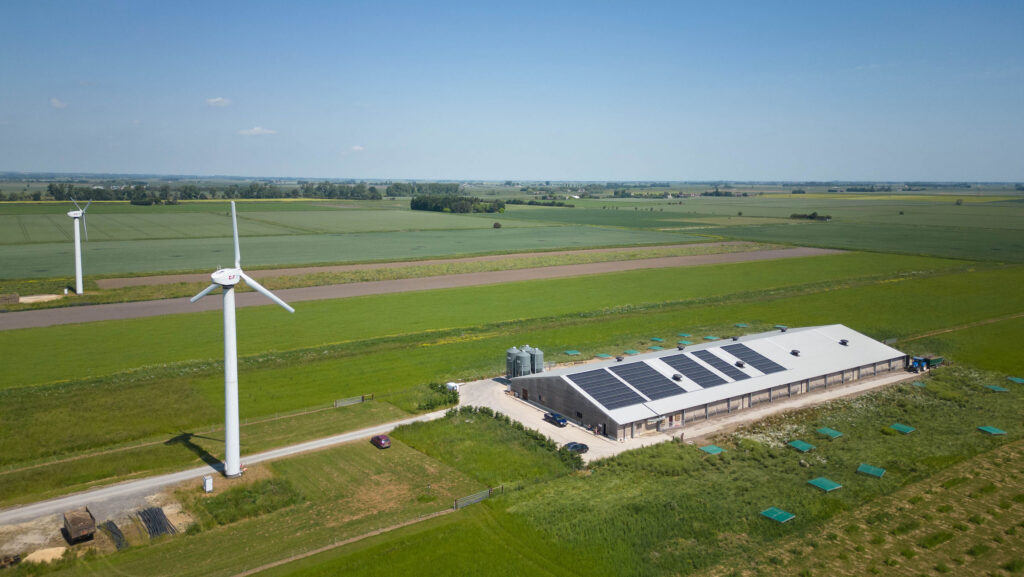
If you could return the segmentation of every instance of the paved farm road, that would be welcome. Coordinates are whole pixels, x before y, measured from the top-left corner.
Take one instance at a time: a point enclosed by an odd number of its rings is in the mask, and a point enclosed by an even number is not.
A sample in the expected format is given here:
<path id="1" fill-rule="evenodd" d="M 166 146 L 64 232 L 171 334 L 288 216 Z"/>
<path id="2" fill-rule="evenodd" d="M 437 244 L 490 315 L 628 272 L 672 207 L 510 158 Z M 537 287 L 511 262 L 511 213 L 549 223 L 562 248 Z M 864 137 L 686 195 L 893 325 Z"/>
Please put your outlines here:
<path id="1" fill-rule="evenodd" d="M 290 304 L 304 301 L 334 299 L 370 295 L 495 284 L 531 280 L 561 278 L 635 270 L 746 262 L 834 254 L 842 251 L 815 248 L 797 247 L 792 248 L 717 254 L 669 257 L 535 268 L 344 284 L 280 290 L 274 292 Z M 208 298 L 193 304 L 186 298 L 0 313 L 0 330 L 8 330 L 111 320 L 117 320 L 218 310 L 222 307 L 220 299 Z M 236 307 L 273 306 L 261 294 L 250 292 L 237 294 Z"/>

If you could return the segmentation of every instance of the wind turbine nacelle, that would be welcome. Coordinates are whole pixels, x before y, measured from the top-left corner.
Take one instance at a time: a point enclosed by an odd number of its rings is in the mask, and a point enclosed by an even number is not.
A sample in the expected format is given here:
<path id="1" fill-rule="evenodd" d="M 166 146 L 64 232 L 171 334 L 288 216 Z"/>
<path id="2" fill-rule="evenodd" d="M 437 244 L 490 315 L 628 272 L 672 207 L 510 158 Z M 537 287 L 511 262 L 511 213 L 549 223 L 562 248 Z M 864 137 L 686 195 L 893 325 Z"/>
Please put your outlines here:
<path id="1" fill-rule="evenodd" d="M 239 269 L 232 268 L 230 269 L 220 269 L 214 272 L 211 276 L 213 283 L 223 286 L 232 286 L 238 284 L 241 279 L 241 277 Z"/>
<path id="2" fill-rule="evenodd" d="M 80 218 L 84 215 L 82 210 L 75 210 L 73 211 L 69 211 L 66 215 L 72 218 Z"/>

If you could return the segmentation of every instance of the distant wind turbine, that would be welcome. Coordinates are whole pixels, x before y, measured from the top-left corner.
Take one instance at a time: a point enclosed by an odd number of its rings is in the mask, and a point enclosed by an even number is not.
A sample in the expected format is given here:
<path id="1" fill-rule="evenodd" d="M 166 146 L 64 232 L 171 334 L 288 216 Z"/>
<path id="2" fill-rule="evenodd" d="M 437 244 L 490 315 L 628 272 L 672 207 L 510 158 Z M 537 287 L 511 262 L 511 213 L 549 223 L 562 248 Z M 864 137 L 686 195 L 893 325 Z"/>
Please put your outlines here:
<path id="1" fill-rule="evenodd" d="M 224 371 L 225 375 L 225 451 L 224 476 L 235 477 L 241 474 L 240 463 L 238 380 L 234 286 L 244 279 L 248 285 L 282 307 L 289 312 L 294 313 L 293 308 L 243 272 L 240 266 L 240 252 L 235 203 L 231 201 L 235 259 L 234 267 L 216 270 L 211 276 L 213 283 L 190 300 L 195 302 L 218 288 L 223 288 Z"/>
<path id="2" fill-rule="evenodd" d="M 75 292 L 79 295 L 83 294 L 83 281 L 82 272 L 81 249 L 80 221 L 85 230 L 85 240 L 88 241 L 87 226 L 85 223 L 85 214 L 92 200 L 88 201 L 86 207 L 82 208 L 72 197 L 72 200 L 78 210 L 69 211 L 67 215 L 74 219 L 74 233 L 75 273 L 76 279 Z"/>

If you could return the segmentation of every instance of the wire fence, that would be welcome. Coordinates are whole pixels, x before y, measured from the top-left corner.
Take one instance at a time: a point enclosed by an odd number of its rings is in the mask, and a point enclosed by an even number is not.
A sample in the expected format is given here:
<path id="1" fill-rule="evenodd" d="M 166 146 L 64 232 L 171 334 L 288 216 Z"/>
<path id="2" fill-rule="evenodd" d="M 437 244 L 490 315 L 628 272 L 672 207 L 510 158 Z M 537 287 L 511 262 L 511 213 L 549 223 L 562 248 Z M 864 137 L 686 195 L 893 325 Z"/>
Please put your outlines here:
<path id="1" fill-rule="evenodd" d="M 335 400 L 333 407 L 336 408 L 353 405 L 369 401 L 374 399 L 373 393 L 368 395 L 364 395 Z"/>
<path id="2" fill-rule="evenodd" d="M 453 509 L 459 509 L 482 501 L 496 494 L 503 494 L 503 485 L 496 487 L 492 487 L 482 491 L 475 493 L 471 495 L 455 499 L 453 506 Z"/>

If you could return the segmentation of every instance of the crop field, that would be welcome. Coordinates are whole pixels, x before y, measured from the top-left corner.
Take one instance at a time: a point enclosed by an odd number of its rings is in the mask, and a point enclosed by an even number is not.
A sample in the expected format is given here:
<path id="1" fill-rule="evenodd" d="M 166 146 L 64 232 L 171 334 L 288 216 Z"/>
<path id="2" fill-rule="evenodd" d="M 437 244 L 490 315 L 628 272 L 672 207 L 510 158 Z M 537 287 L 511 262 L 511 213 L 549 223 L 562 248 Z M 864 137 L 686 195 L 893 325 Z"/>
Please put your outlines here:
<path id="1" fill-rule="evenodd" d="M 689 235 L 651 231 L 569 226 L 513 227 L 496 229 L 488 227 L 460 231 L 436 230 L 353 233 L 338 235 L 257 236 L 244 239 L 241 246 L 244 267 L 251 268 L 360 262 L 408 260 L 484 254 L 639 245 L 674 244 L 705 240 Z M 117 275 L 168 272 L 200 272 L 231 264 L 233 260 L 230 221 L 225 221 L 228 236 L 214 239 L 188 238 L 179 240 L 121 241 L 91 241 L 82 245 L 82 257 L 86 275 Z M 74 275 L 74 249 L 72 241 L 58 244 L 0 245 L 0 259 L 5 265 L 0 271 L 0 280 Z"/>
<path id="2" fill-rule="evenodd" d="M 239 331 L 247 336 L 238 344 L 241 356 L 398 336 L 527 319 L 568 316 L 620 307 L 699 299 L 753 291 L 761 293 L 820 282 L 830 288 L 855 279 L 893 280 L 946 271 L 964 270 L 969 264 L 956 261 L 887 255 L 843 254 L 765 262 L 715 265 L 677 269 L 650 270 L 501 285 L 309 302 L 289 316 L 273 306 L 248 308 L 238 314 Z M 211 312 L 156 318 L 115 321 L 0 332 L 0 348 L 18 346 L 25 354 L 11 359 L 0 379 L 0 389 L 53 382 L 65 379 L 76 366 L 76 378 L 97 377 L 147 365 L 219 358 L 221 313 Z M 115 355 L 105 354 L 115 342 L 132 343 Z M 53 347 L 66 352 L 61 359 L 52 359 Z M 998 291 L 1012 287 L 992 286 L 987 289 Z M 621 287 L 631 287 L 624 295 Z"/>
<path id="3" fill-rule="evenodd" d="M 1014 313 L 1024 308 L 1024 295 L 1014 289 L 1024 271 L 1010 268 L 972 272 L 954 272 L 892 282 L 892 276 L 797 286 L 768 292 L 717 294 L 709 300 L 698 290 L 695 299 L 668 304 L 662 302 L 606 307 L 599 291 L 575 313 L 521 319 L 498 307 L 486 308 L 488 297 L 502 303 L 509 294 L 530 295 L 533 291 L 496 287 L 427 293 L 444 299 L 431 306 L 412 302 L 408 321 L 416 317 L 412 310 L 436 311 L 460 302 L 478 302 L 482 310 L 503 310 L 490 318 L 495 324 L 452 323 L 448 329 L 389 334 L 387 325 L 371 328 L 349 327 L 354 331 L 351 341 L 291 352 L 263 353 L 241 359 L 241 415 L 251 418 L 322 404 L 338 398 L 374 392 L 382 399 L 425 382 L 480 378 L 501 372 L 502 357 L 494 355 L 514 343 L 528 342 L 541 345 L 551 360 L 568 360 L 560 351 L 573 348 L 590 354 L 648 347 L 652 336 L 671 338 L 678 331 L 727 333 L 738 320 L 750 324 L 748 331 L 768 330 L 775 323 L 795 325 L 844 322 L 877 338 L 904 337 Z M 118 359 L 136 364 L 106 365 L 106 373 L 138 367 L 128 372 L 47 385 L 13 387 L 0 392 L 0 453 L 6 466 L 119 445 L 135 439 L 157 438 L 211 426 L 219 421 L 223 379 L 217 361 L 202 361 L 166 366 L 146 366 L 146 357 Z M 165 327 L 152 337 L 155 357 L 178 327 L 189 334 L 189 320 L 171 318 L 139 320 L 139 346 L 157 325 Z M 24 336 L 49 333 L 44 342 L 62 333 L 74 341 L 85 327 L 70 326 L 20 331 Z M 398 303 L 394 296 L 380 301 L 368 299 L 361 308 L 370 319 Z M 253 335 L 267 329 L 267 343 L 273 343 L 275 319 L 252 324 Z M 104 415 L 117 413 L 117 419 L 75 420 L 75 414 Z M 544 293 L 574 294 L 572 285 L 558 284 Z M 911 342 L 904 351 L 943 353 L 943 349 L 921 349 Z M 21 379 L 32 379 L 33 362 L 27 362 Z M 929 315 L 923 315 L 917 303 L 930 298 Z M 75 435 L 54 435 L 53 430 L 68 430 L 76 422 Z M 361 340 L 355 336 L 361 329 L 380 337 Z M 191 356 L 219 348 L 212 341 L 208 349 L 190 349 Z M 217 315 L 210 313 L 211 332 L 216 336 Z M 622 283 L 609 280 L 606 291 L 613 292 Z M 111 331 L 126 330 L 122 323 L 111 323 Z M 909 258 L 918 268 L 927 261 Z M 652 280 L 658 278 L 644 274 L 635 278 Z"/>

